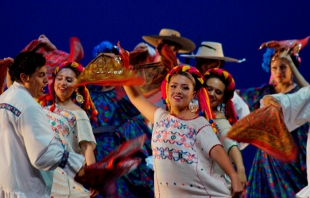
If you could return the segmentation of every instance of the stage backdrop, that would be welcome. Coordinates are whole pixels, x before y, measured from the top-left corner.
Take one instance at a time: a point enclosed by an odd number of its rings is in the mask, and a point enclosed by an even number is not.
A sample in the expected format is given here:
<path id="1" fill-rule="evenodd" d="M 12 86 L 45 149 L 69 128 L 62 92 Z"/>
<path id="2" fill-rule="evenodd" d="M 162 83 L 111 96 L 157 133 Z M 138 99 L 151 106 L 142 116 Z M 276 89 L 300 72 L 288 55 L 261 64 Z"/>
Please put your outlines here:
<path id="1" fill-rule="evenodd" d="M 310 28 L 308 20 L 310 19 L 310 1 L 301 1 L 283 0 L 265 1 L 199 0 L 195 1 L 187 0 L 178 1 L 166 0 L 134 0 L 130 1 L 122 0 L 99 0 L 83 1 L 79 0 L 29 1 L 16 0 L 8 1 L 1 1 L 0 22 L 1 31 L 0 36 L 0 58 L 13 57 L 32 40 L 37 38 L 41 34 L 45 34 L 60 50 L 69 51 L 68 39 L 73 35 L 81 39 L 85 52 L 85 57 L 81 64 L 86 65 L 92 58 L 92 48 L 105 39 L 115 44 L 118 40 L 124 48 L 130 51 L 142 40 L 142 35 L 157 35 L 161 28 L 170 28 L 180 31 L 181 35 L 194 41 L 197 46 L 203 41 L 213 41 L 222 42 L 225 56 L 241 59 L 246 57 L 246 61 L 240 64 L 232 63 L 227 63 L 226 67 L 233 75 L 236 81 L 237 88 L 245 88 L 258 86 L 269 81 L 269 75 L 261 69 L 262 55 L 265 50 L 259 51 L 258 48 L 263 41 L 302 38 L 310 35 Z M 302 60 L 300 70 L 307 80 L 310 81 L 310 44 L 300 53 Z M 251 146 L 242 151 L 247 172 L 249 172 L 255 152 L 255 148 Z M 179 61 L 186 62 L 181 57 Z M 194 60 L 189 63 L 194 65 Z"/>

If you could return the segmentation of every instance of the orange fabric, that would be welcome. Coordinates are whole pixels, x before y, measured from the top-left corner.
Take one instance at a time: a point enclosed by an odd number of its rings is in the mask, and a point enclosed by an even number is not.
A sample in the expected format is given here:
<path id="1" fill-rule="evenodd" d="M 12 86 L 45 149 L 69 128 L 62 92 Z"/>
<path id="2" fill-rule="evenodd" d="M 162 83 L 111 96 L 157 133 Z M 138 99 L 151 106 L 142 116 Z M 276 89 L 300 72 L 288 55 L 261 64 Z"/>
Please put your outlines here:
<path id="1" fill-rule="evenodd" d="M 142 85 L 145 81 L 140 77 L 132 70 L 123 66 L 123 59 L 118 56 L 113 57 L 103 54 L 99 54 L 96 58 L 91 61 L 80 75 L 77 81 L 77 86 L 91 84 L 99 85 L 104 86 L 116 86 L 131 85 L 129 86 L 136 85 Z"/>
<path id="2" fill-rule="evenodd" d="M 267 107 L 256 110 L 247 116 L 235 123 L 230 130 L 227 135 L 228 138 L 235 140 L 239 142 L 249 143 L 255 146 L 264 151 L 275 158 L 284 162 L 294 161 L 297 156 L 297 148 L 292 137 L 287 128 L 284 122 L 282 110 L 276 107 L 272 106 L 267 106 Z"/>
<path id="3" fill-rule="evenodd" d="M 141 160 L 141 159 L 132 156 L 137 152 L 138 152 L 144 143 L 146 138 L 146 134 L 137 138 L 128 141 L 124 143 L 113 151 L 107 156 L 102 159 L 102 161 L 96 163 L 88 166 L 84 167 L 84 175 L 81 176 L 77 174 L 74 179 L 81 184 L 97 190 L 103 195 L 108 196 L 114 197 L 115 190 L 115 180 L 131 171 L 133 169 L 137 167 Z"/>

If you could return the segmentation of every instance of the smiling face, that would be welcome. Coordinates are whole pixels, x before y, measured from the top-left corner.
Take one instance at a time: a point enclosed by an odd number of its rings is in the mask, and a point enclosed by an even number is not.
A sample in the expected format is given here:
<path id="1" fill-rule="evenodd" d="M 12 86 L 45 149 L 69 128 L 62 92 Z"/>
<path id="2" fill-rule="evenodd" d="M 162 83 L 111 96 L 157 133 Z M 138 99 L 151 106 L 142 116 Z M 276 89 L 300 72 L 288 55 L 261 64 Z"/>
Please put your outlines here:
<path id="1" fill-rule="evenodd" d="M 276 58 L 275 60 L 271 62 L 270 66 L 271 72 L 271 74 L 276 83 L 291 83 L 292 79 L 292 72 L 286 60 L 281 58 Z"/>
<path id="2" fill-rule="evenodd" d="M 74 86 L 76 82 L 77 78 L 76 74 L 72 69 L 66 68 L 62 68 L 57 74 L 55 78 L 54 87 L 55 92 L 58 99 L 63 102 L 68 100 L 72 98 L 71 97 L 76 88 Z"/>
<path id="3" fill-rule="evenodd" d="M 167 96 L 171 106 L 171 110 L 172 112 L 177 111 L 177 112 L 185 110 L 188 110 L 188 106 L 190 102 L 194 97 L 195 92 L 194 89 L 194 82 L 188 77 L 183 75 L 177 74 L 173 76 L 172 76 L 169 83 Z"/>
<path id="4" fill-rule="evenodd" d="M 220 79 L 213 77 L 211 78 L 209 78 L 206 83 L 207 84 L 208 92 L 211 104 L 211 108 L 214 110 L 216 110 L 219 105 L 223 102 L 225 90 L 226 86 L 225 85 Z"/>
<path id="5" fill-rule="evenodd" d="M 43 66 L 41 67 L 36 69 L 34 73 L 30 75 L 27 75 L 23 73 L 21 75 L 21 79 L 25 87 L 30 93 L 33 96 L 31 97 L 37 98 L 43 95 L 44 93 L 45 87 L 46 87 L 48 83 L 48 79 L 46 74 L 47 70 L 45 66 Z"/>

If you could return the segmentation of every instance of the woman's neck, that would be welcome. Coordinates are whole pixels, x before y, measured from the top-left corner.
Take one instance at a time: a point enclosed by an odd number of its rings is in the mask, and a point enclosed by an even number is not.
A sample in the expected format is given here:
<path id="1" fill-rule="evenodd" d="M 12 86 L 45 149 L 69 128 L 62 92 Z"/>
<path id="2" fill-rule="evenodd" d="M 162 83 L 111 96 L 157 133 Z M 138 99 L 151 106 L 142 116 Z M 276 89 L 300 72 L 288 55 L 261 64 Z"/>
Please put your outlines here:
<path id="1" fill-rule="evenodd" d="M 174 115 L 178 117 L 178 118 L 185 119 L 191 119 L 196 117 L 198 115 L 195 113 L 191 112 L 187 109 L 183 110 L 171 110 L 170 113 L 172 115 Z"/>
<path id="2" fill-rule="evenodd" d="M 275 92 L 278 93 L 286 93 L 292 90 L 296 85 L 291 81 L 292 82 L 284 83 L 277 83 L 277 85 L 275 87 Z"/>
<path id="3" fill-rule="evenodd" d="M 62 101 L 58 99 L 56 100 L 56 104 L 60 105 L 58 106 L 66 107 L 66 108 L 71 106 L 75 103 L 70 99 L 69 99 Z"/>

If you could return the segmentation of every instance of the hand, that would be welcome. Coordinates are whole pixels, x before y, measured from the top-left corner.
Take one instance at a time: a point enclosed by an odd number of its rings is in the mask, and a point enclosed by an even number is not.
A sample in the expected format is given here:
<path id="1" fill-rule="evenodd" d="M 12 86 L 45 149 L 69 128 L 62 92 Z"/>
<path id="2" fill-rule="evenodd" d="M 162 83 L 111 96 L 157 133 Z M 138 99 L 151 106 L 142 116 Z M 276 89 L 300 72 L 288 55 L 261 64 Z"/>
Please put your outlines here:
<path id="1" fill-rule="evenodd" d="M 83 165 L 79 171 L 78 171 L 76 175 L 78 175 L 80 177 L 84 175 L 85 174 L 84 165 Z"/>
<path id="2" fill-rule="evenodd" d="M 244 168 L 243 170 L 237 170 L 237 173 L 242 185 L 244 188 L 245 190 L 247 182 L 247 179 Z"/>
<path id="3" fill-rule="evenodd" d="M 146 43 L 140 42 L 142 43 L 140 43 L 133 49 L 136 50 L 147 51 L 148 47 Z"/>
<path id="4" fill-rule="evenodd" d="M 231 177 L 231 194 L 233 198 L 238 198 L 239 196 L 243 196 L 244 188 L 239 179 L 238 175 L 236 174 L 235 176 Z"/>
<path id="5" fill-rule="evenodd" d="M 45 50 L 50 51 L 57 50 L 56 46 L 52 43 L 51 42 L 45 35 L 40 35 L 38 39 L 38 42 L 44 46 Z"/>
<path id="6" fill-rule="evenodd" d="M 291 62 L 289 63 L 293 63 L 293 62 L 290 55 L 291 53 L 291 49 L 289 48 L 287 49 L 281 49 L 284 51 L 280 51 L 278 55 L 279 58 L 283 58 L 287 59 L 287 61 Z"/>
<path id="7" fill-rule="evenodd" d="M 96 197 L 99 193 L 99 191 L 94 189 L 90 188 L 90 197 Z"/>
<path id="8" fill-rule="evenodd" d="M 8 58 L 5 58 L 2 60 L 6 62 L 6 67 L 8 67 L 9 68 L 12 64 L 14 61 L 14 59 L 10 57 L 6 57 Z"/>
<path id="9" fill-rule="evenodd" d="M 266 108 L 266 106 L 270 106 L 271 105 L 281 109 L 282 108 L 280 104 L 274 97 L 268 95 L 262 98 L 264 99 L 261 99 L 261 104 L 263 104 Z"/>

